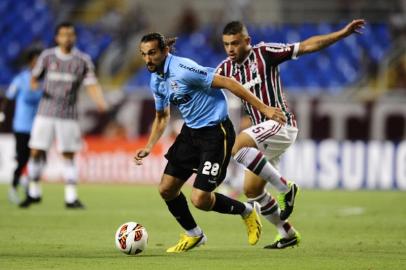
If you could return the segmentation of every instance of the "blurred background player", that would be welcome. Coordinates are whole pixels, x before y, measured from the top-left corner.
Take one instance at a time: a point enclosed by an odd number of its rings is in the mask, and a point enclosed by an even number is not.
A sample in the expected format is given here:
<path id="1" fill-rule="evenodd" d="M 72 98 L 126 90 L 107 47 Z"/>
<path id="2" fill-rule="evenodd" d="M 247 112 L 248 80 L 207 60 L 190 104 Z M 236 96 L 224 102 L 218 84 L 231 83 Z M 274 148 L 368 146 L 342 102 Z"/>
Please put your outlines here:
<path id="1" fill-rule="evenodd" d="M 15 139 L 15 149 L 17 165 L 14 171 L 13 178 L 8 196 L 10 201 L 15 204 L 19 204 L 20 200 L 17 189 L 20 183 L 20 178 L 22 175 L 28 161 L 30 155 L 30 151 L 28 144 L 34 118 L 36 114 L 39 102 L 43 91 L 31 91 L 30 81 L 31 79 L 31 71 L 35 65 L 38 57 L 41 52 L 41 49 L 31 49 L 26 52 L 24 61 L 26 66 L 19 74 L 15 76 L 6 92 L 6 99 L 3 100 L 0 106 L 0 124 L 5 121 L 4 112 L 10 100 L 15 100 L 15 108 L 12 127 Z"/>
<path id="2" fill-rule="evenodd" d="M 292 212 L 296 195 L 298 191 L 298 187 L 295 183 L 286 181 L 278 171 L 278 166 L 281 156 L 296 139 L 298 131 L 296 121 L 293 113 L 289 111 L 281 86 L 278 65 L 286 60 L 295 59 L 300 55 L 318 51 L 354 33 L 358 33 L 365 25 L 365 20 L 354 20 L 340 30 L 326 35 L 314 36 L 300 43 L 288 44 L 264 43 L 252 46 L 250 37 L 244 24 L 238 21 L 229 22 L 223 29 L 223 44 L 228 57 L 218 67 L 219 74 L 234 78 L 245 86 L 245 88 L 257 96 L 261 101 L 270 106 L 281 108 L 287 119 L 287 124 L 283 125 L 268 119 L 249 104 L 243 101 L 245 109 L 250 116 L 253 126 L 244 130 L 237 138 L 233 150 L 233 157 L 248 169 L 245 175 L 244 192 L 249 200 L 260 202 L 262 215 L 277 227 L 279 235 L 273 244 L 266 246 L 266 248 L 282 248 L 297 244 L 300 240 L 300 236 L 286 220 Z M 278 197 L 280 209 L 276 200 L 264 189 L 267 182 L 271 184 L 281 193 Z"/>
<path id="3" fill-rule="evenodd" d="M 255 209 L 251 204 L 243 203 L 213 191 L 221 184 L 225 177 L 235 138 L 235 133 L 231 122 L 228 117 L 227 102 L 225 95 L 219 88 L 227 89 L 247 102 L 272 119 L 283 117 L 282 110 L 266 106 L 257 98 L 249 92 L 245 91 L 239 83 L 226 77 L 215 74 L 213 69 L 203 67 L 189 59 L 175 56 L 169 53 L 176 39 L 166 39 L 160 33 L 150 33 L 141 38 L 140 51 L 148 70 L 152 73 L 150 85 L 155 99 L 156 113 L 152 129 L 145 147 L 137 150 L 134 157 L 137 165 L 141 165 L 143 158 L 147 157 L 167 127 L 170 116 L 170 104 L 177 106 L 185 122 L 180 133 L 177 137 L 165 156 L 168 161 L 159 186 L 160 195 L 165 201 L 169 210 L 186 232 L 175 246 L 168 248 L 167 252 L 183 252 L 206 243 L 207 239 L 200 227 L 196 223 L 188 207 L 187 201 L 180 189 L 193 173 L 197 174 L 192 188 L 191 200 L 194 206 L 205 211 L 213 211 L 224 214 L 241 215 L 247 227 L 249 244 L 254 245 L 258 242 L 261 232 L 261 224 Z"/>
<path id="4" fill-rule="evenodd" d="M 31 87 L 38 90 L 40 79 L 44 78 L 44 93 L 39 106 L 38 113 L 34 121 L 30 142 L 31 154 L 28 166 L 28 173 L 30 181 L 26 200 L 19 205 L 27 208 L 30 204 L 41 201 L 41 193 L 39 182 L 45 163 L 41 157 L 51 146 L 56 138 L 57 150 L 62 153 L 64 160 L 63 176 L 65 183 L 65 207 L 70 208 L 84 208 L 77 196 L 78 169 L 74 161 L 75 153 L 81 149 L 81 134 L 78 121 L 77 102 L 78 91 L 83 84 L 101 112 L 106 111 L 106 103 L 94 72 L 94 67 L 89 56 L 74 47 L 76 39 L 74 25 L 68 22 L 63 22 L 57 26 L 55 33 L 55 39 L 57 46 L 43 51 L 39 58 L 32 72 Z"/>

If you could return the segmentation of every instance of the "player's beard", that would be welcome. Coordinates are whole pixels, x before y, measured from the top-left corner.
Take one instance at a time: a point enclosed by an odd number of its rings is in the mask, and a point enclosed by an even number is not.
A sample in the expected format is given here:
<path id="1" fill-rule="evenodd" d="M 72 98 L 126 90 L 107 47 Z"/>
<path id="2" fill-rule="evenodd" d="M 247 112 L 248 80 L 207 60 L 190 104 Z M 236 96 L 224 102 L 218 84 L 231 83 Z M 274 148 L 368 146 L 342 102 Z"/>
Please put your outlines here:
<path id="1" fill-rule="evenodd" d="M 74 43 L 67 43 L 69 44 L 60 45 L 60 47 L 62 47 L 64 51 L 69 52 L 71 52 L 74 46 Z"/>
<path id="2" fill-rule="evenodd" d="M 157 71 L 157 66 L 155 64 L 149 63 L 146 65 L 149 72 L 153 73 Z"/>

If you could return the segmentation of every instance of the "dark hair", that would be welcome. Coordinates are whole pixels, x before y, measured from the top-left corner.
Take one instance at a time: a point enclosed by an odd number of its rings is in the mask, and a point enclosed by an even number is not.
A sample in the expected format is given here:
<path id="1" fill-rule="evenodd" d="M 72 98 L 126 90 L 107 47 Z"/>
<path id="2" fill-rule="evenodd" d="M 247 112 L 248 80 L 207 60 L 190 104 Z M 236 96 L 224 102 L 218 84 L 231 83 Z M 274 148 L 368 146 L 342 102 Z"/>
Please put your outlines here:
<path id="1" fill-rule="evenodd" d="M 58 35 L 59 32 L 61 28 L 73 28 L 74 30 L 74 26 L 73 23 L 66 21 L 64 22 L 62 22 L 57 25 L 55 29 L 55 36 Z"/>
<path id="2" fill-rule="evenodd" d="M 30 63 L 34 58 L 39 56 L 40 55 L 42 50 L 39 48 L 33 48 L 31 49 L 30 49 L 26 52 L 25 57 L 25 63 Z"/>
<path id="3" fill-rule="evenodd" d="M 234 35 L 239 34 L 248 35 L 248 32 L 246 27 L 242 22 L 238 21 L 231 21 L 233 22 L 229 22 L 224 28 L 223 31 L 223 35 Z"/>
<path id="4" fill-rule="evenodd" d="M 165 36 L 160 33 L 156 32 L 152 32 L 143 36 L 141 39 L 141 43 L 149 42 L 151 41 L 155 41 L 155 39 L 158 43 L 158 48 L 162 51 L 167 47 L 169 47 L 169 51 L 172 52 L 176 51 L 175 50 L 174 46 L 176 42 L 177 38 L 177 37 L 170 38 L 166 38 Z"/>

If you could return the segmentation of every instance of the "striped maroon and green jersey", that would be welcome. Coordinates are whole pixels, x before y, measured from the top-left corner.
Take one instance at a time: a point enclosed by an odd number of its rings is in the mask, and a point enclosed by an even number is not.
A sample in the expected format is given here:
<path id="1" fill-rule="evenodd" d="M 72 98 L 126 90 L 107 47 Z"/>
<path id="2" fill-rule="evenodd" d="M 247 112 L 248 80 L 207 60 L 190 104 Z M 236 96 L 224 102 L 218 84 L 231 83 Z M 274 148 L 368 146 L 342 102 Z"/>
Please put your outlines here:
<path id="1" fill-rule="evenodd" d="M 64 54 L 57 46 L 43 51 L 39 57 L 35 66 L 32 72 L 32 76 L 38 78 L 44 78 L 44 86 L 45 90 L 39 105 L 38 112 L 36 112 L 40 115 L 68 119 L 77 119 L 78 115 L 77 108 L 77 99 L 78 91 L 83 83 L 85 86 L 98 83 L 94 70 L 94 66 L 89 56 L 75 48 L 68 54 Z"/>
<path id="2" fill-rule="evenodd" d="M 299 47 L 299 43 L 290 44 L 270 43 L 265 43 L 261 42 L 251 48 L 250 52 L 244 61 L 240 64 L 232 61 L 228 58 L 221 62 L 217 69 L 217 73 L 221 75 L 234 78 L 244 86 L 248 90 L 258 97 L 264 104 L 275 107 L 281 108 L 287 117 L 287 123 L 292 126 L 296 126 L 296 121 L 294 115 L 289 110 L 282 88 L 278 65 L 283 62 L 290 59 L 296 59 Z M 245 110 L 249 115 L 254 126 L 267 120 L 265 116 L 261 114 L 258 110 L 244 100 L 242 100 Z"/>

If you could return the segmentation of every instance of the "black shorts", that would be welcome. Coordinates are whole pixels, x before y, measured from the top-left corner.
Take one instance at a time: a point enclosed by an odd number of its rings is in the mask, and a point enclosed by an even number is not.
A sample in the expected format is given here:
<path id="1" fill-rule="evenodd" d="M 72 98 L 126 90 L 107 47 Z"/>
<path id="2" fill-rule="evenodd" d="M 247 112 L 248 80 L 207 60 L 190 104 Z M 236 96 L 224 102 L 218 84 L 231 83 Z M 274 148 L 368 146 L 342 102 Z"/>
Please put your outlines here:
<path id="1" fill-rule="evenodd" d="M 193 129 L 183 125 L 181 132 L 177 137 L 174 143 L 170 148 L 165 156 L 168 161 L 164 173 L 185 181 L 194 173 L 198 173 L 193 186 L 201 190 L 211 192 L 224 180 L 231 155 L 231 151 L 235 141 L 235 132 L 231 121 L 227 118 L 225 121 L 215 126 L 206 127 L 198 129 Z"/>

